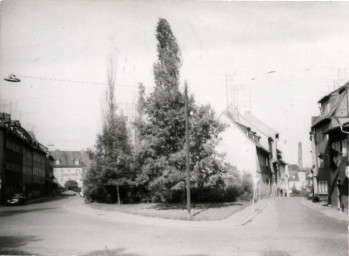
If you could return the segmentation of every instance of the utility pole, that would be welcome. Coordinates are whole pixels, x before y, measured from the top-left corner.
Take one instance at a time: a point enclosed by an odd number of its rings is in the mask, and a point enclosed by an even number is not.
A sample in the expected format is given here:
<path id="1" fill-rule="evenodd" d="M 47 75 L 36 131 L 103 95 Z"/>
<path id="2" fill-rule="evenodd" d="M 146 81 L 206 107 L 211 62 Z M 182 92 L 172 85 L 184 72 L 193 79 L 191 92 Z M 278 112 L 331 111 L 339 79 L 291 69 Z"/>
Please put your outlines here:
<path id="1" fill-rule="evenodd" d="M 318 195 L 317 175 L 318 173 L 318 163 L 317 158 L 318 158 L 317 154 L 316 145 L 315 139 L 316 135 L 314 130 L 312 130 L 310 134 L 311 136 L 312 155 L 313 165 L 313 175 L 312 173 L 313 179 L 313 198 L 317 197 Z"/>
<path id="2" fill-rule="evenodd" d="M 189 156 L 189 118 L 188 101 L 187 82 L 186 80 L 185 82 L 185 120 L 186 140 L 186 181 L 187 201 L 187 215 L 188 219 L 191 219 L 191 210 L 190 191 L 190 175 Z"/>

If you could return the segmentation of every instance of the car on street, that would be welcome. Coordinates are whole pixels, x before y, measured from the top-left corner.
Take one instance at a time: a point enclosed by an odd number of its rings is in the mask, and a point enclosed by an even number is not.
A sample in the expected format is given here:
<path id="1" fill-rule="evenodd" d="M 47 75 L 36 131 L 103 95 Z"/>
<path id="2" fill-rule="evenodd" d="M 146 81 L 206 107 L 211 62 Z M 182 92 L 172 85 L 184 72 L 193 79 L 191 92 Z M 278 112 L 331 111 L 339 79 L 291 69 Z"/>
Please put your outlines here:
<path id="1" fill-rule="evenodd" d="M 15 194 L 6 202 L 8 206 L 13 205 L 24 205 L 26 202 L 26 197 L 21 193 L 17 193 Z"/>
<path id="2" fill-rule="evenodd" d="M 64 196 L 76 196 L 77 194 L 77 192 L 70 190 L 66 190 L 68 191 L 63 191 L 61 195 Z"/>

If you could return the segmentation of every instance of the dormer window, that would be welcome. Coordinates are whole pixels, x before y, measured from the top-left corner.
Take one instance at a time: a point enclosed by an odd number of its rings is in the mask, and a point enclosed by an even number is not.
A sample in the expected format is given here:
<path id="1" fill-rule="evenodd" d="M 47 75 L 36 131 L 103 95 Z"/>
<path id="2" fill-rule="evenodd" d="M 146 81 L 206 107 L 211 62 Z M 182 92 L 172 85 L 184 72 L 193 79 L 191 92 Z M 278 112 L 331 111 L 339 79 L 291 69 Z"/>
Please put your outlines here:
<path id="1" fill-rule="evenodd" d="M 60 165 L 61 162 L 60 159 L 56 159 L 55 162 L 56 165 Z"/>
<path id="2" fill-rule="evenodd" d="M 329 113 L 330 111 L 330 103 L 327 101 L 326 101 L 322 103 L 321 107 L 322 115 L 325 115 Z"/>
<path id="3" fill-rule="evenodd" d="M 79 165 L 80 163 L 81 162 L 77 159 L 75 159 L 74 162 L 75 165 Z"/>

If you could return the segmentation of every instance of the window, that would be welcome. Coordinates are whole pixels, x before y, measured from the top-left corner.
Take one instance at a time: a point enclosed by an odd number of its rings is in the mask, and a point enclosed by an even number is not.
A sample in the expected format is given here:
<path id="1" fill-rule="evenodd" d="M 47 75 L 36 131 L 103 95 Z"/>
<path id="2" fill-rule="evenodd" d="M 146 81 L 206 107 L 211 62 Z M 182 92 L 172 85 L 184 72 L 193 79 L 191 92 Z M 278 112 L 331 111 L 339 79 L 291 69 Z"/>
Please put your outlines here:
<path id="1" fill-rule="evenodd" d="M 327 195 L 328 193 L 328 181 L 319 181 L 318 186 L 318 191 L 320 195 Z"/>
<path id="2" fill-rule="evenodd" d="M 342 151 L 342 156 L 344 157 L 348 155 L 348 147 L 347 149 L 348 145 L 348 141 L 349 140 L 345 139 L 341 141 Z"/>
<path id="3" fill-rule="evenodd" d="M 330 104 L 328 100 L 327 102 L 323 102 L 321 107 L 322 111 L 322 115 L 325 115 L 329 113 L 330 111 Z"/>
<path id="4" fill-rule="evenodd" d="M 347 149 L 348 145 L 348 141 L 347 139 L 343 139 L 345 140 L 333 142 L 331 145 L 331 149 L 336 153 L 339 155 L 340 154 L 344 157 L 348 155 L 348 147 Z"/>
<path id="5" fill-rule="evenodd" d="M 318 159 L 318 167 L 324 167 L 324 162 L 322 158 L 320 157 L 316 158 Z"/>

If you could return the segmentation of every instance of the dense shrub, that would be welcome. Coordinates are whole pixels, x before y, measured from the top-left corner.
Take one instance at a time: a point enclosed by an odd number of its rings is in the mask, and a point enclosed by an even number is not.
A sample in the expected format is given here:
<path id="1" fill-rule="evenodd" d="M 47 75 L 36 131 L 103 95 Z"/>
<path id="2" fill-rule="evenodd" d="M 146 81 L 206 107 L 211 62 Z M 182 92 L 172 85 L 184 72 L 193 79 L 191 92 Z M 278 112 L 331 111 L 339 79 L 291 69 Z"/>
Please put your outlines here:
<path id="1" fill-rule="evenodd" d="M 320 199 L 318 195 L 316 195 L 312 198 L 312 202 L 316 203 L 320 202 Z"/>
<path id="2" fill-rule="evenodd" d="M 94 186 L 92 187 L 85 187 L 84 194 L 85 197 L 87 201 L 95 202 L 102 202 L 111 203 L 112 201 L 110 194 L 107 193 L 107 191 L 104 186 Z"/>

